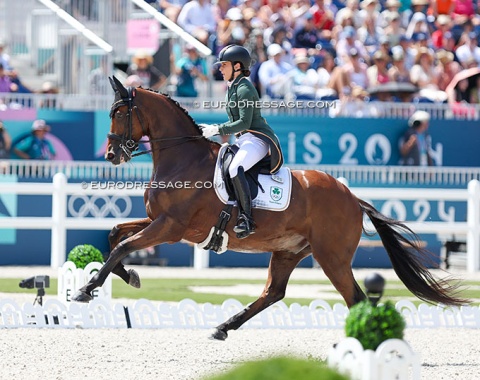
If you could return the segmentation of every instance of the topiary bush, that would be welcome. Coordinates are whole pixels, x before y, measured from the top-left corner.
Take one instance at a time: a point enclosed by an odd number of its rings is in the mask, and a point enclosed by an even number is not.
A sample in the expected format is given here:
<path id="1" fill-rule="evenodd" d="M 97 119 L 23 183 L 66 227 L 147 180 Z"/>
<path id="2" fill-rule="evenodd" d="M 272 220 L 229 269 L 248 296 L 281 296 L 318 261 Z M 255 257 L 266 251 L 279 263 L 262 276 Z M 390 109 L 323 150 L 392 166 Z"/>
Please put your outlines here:
<path id="1" fill-rule="evenodd" d="M 93 262 L 97 262 L 102 263 L 104 262 L 102 253 L 98 249 L 91 245 L 87 244 L 78 245 L 73 248 L 69 253 L 67 259 L 69 261 L 73 261 L 77 268 L 84 269 L 89 263 Z"/>
<path id="2" fill-rule="evenodd" d="M 365 350 L 368 349 L 375 350 L 384 341 L 388 339 L 403 339 L 405 326 L 406 325 L 402 315 L 396 309 L 392 302 L 388 301 L 377 306 L 373 306 L 370 301 L 365 300 L 352 307 L 346 321 L 345 328 L 346 336 L 356 338 L 362 345 Z"/>
<path id="3" fill-rule="evenodd" d="M 348 380 L 348 378 L 340 374 L 335 370 L 328 368 L 324 363 L 317 361 L 283 357 L 274 358 L 256 361 L 246 362 L 223 374 L 209 377 L 205 380 L 290 380 L 294 379 L 309 380 Z"/>

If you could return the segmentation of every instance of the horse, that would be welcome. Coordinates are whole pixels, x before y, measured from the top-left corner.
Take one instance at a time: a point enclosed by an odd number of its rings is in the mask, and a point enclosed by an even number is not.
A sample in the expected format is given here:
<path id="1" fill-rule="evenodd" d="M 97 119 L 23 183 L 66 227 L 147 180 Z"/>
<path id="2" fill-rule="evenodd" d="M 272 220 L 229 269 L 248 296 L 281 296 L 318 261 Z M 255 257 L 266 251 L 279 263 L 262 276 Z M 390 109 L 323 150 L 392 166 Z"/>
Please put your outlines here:
<path id="1" fill-rule="evenodd" d="M 229 237 L 228 250 L 249 253 L 271 252 L 266 284 L 259 298 L 243 310 L 215 328 L 211 338 L 225 341 L 230 330 L 235 330 L 266 308 L 284 298 L 290 275 L 300 262 L 308 256 L 312 255 L 341 296 L 349 308 L 367 298 L 354 278 L 351 266 L 352 259 L 364 230 L 364 215 L 368 216 L 380 237 L 398 277 L 415 296 L 430 303 L 458 306 L 467 303 L 455 293 L 456 286 L 447 280 L 434 277 L 425 261 L 429 254 L 418 243 L 418 236 L 405 224 L 382 214 L 370 204 L 358 198 L 343 184 L 328 174 L 317 170 L 292 170 L 292 196 L 290 206 L 282 212 L 254 209 L 253 215 L 257 225 L 256 233 L 245 239 L 238 239 L 231 226 L 226 231 Z M 126 270 L 121 262 L 129 253 L 163 243 L 187 242 L 194 244 L 204 241 L 224 206 L 212 188 L 178 188 L 154 186 L 155 181 L 204 183 L 212 180 L 220 145 L 202 136 L 200 128 L 186 110 L 170 96 L 142 88 L 126 88 L 114 77 L 110 80 L 116 96 L 110 112 L 111 123 L 105 159 L 115 165 L 130 161 L 135 154 L 152 153 L 153 171 L 149 188 L 143 193 L 147 218 L 114 226 L 109 235 L 110 255 L 102 267 L 87 284 L 74 294 L 73 301 L 88 302 L 92 300 L 92 291 L 103 284 L 109 274 L 114 273 L 134 287 L 140 288 L 140 277 L 134 269 Z M 151 150 L 134 153 L 144 137 L 149 139 Z M 232 220 L 236 217 L 237 211 L 235 207 L 232 211 Z"/>

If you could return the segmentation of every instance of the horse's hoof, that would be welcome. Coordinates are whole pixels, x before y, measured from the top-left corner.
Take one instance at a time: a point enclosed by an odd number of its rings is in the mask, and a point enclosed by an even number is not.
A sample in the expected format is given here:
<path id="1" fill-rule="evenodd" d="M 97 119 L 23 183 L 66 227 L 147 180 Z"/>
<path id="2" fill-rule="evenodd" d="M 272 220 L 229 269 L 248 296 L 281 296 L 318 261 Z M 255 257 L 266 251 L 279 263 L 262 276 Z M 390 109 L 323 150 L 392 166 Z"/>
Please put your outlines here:
<path id="1" fill-rule="evenodd" d="M 87 303 L 93 300 L 93 297 L 87 293 L 83 291 L 79 290 L 72 296 L 71 300 L 75 302 Z"/>
<path id="2" fill-rule="evenodd" d="M 217 329 L 210 337 L 210 339 L 214 340 L 218 340 L 225 341 L 228 336 L 228 335 L 225 331 Z"/>
<path id="3" fill-rule="evenodd" d="M 128 269 L 129 279 L 129 285 L 130 285 L 135 288 L 140 288 L 141 286 L 141 284 L 140 279 L 138 274 L 135 270 L 131 269 L 129 271 Z"/>

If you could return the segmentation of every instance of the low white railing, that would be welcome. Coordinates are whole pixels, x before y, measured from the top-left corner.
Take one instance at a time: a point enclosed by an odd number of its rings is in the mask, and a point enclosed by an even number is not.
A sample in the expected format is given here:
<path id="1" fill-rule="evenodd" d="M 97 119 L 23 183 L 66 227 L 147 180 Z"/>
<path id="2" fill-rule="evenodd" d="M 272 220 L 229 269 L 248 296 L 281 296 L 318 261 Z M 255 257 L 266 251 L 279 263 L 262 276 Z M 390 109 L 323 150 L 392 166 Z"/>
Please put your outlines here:
<path id="1" fill-rule="evenodd" d="M 399 219 L 406 220 L 405 210 L 397 203 L 401 200 L 414 200 L 420 203 L 416 207 L 420 209 L 427 207 L 426 201 L 437 201 L 443 206 L 438 208 L 442 221 L 430 222 L 420 218 L 416 221 L 405 222 L 413 231 L 420 233 L 444 235 L 451 234 L 466 236 L 467 244 L 467 269 L 471 272 L 480 271 L 480 181 L 473 180 L 468 183 L 468 189 L 415 189 L 373 188 L 355 188 L 350 190 L 362 199 L 387 200 L 380 211 L 388 215 L 393 211 L 400 215 Z M 75 184 L 68 184 L 66 174 L 58 173 L 53 176 L 53 184 L 47 183 L 0 183 L 0 193 L 30 195 L 52 195 L 52 217 L 8 217 L 0 218 L 0 228 L 35 229 L 48 229 L 52 231 L 51 242 L 51 266 L 57 268 L 64 263 L 66 248 L 66 233 L 67 229 L 110 230 L 116 224 L 134 220 L 130 218 L 111 218 L 99 217 L 91 218 L 67 217 L 67 197 L 74 194 L 84 196 L 94 195 L 109 196 L 143 196 L 144 190 L 140 188 L 133 189 L 125 188 L 94 189 L 79 183 Z M 450 209 L 444 210 L 445 201 L 467 202 L 468 213 L 466 222 L 455 221 L 454 212 Z M 371 225 L 366 227 L 373 229 Z"/>

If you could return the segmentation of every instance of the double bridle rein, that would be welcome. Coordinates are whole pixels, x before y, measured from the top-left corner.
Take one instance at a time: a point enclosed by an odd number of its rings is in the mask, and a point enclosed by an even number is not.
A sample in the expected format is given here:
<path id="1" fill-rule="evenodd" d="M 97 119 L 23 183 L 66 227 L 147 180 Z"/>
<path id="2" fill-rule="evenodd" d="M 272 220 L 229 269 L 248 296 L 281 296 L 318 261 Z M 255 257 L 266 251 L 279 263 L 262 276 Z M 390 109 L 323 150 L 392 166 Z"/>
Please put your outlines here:
<path id="1" fill-rule="evenodd" d="M 203 138 L 202 134 L 193 136 L 184 136 L 161 138 L 135 141 L 132 136 L 133 130 L 132 119 L 133 111 L 135 111 L 142 129 L 142 134 L 145 136 L 147 132 L 144 126 L 143 120 L 139 111 L 138 107 L 134 105 L 134 101 L 136 94 L 136 90 L 132 87 L 127 87 L 128 97 L 121 97 L 120 92 L 116 91 L 116 99 L 120 98 L 111 105 L 110 118 L 113 118 L 116 110 L 120 107 L 125 105 L 128 106 L 127 118 L 126 122 L 128 126 L 127 130 L 122 136 L 114 133 L 108 133 L 107 136 L 110 139 L 120 141 L 120 147 L 129 160 L 134 157 L 146 154 L 153 152 L 153 148 L 134 153 L 138 148 L 140 143 L 165 142 L 175 142 L 167 146 L 155 148 L 164 150 L 187 142 L 197 140 Z"/>

